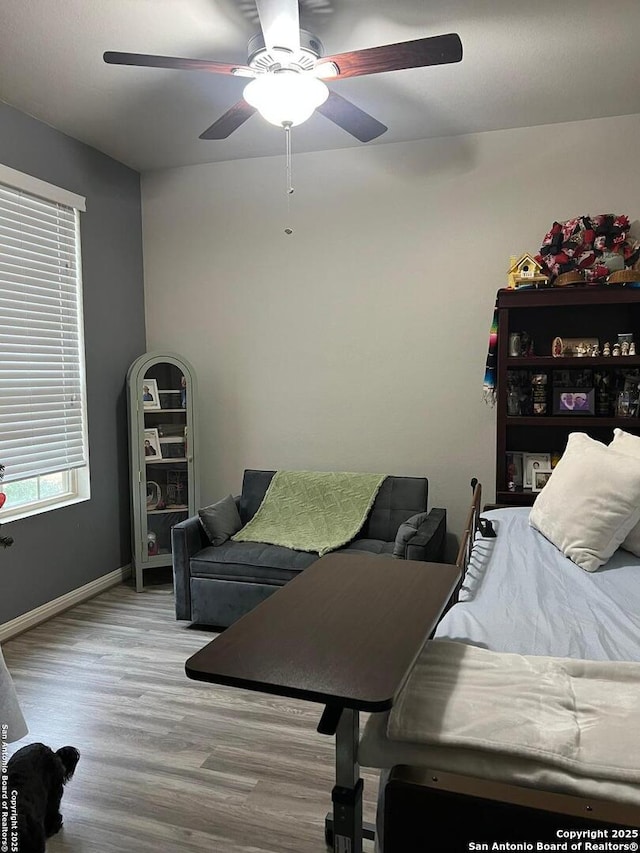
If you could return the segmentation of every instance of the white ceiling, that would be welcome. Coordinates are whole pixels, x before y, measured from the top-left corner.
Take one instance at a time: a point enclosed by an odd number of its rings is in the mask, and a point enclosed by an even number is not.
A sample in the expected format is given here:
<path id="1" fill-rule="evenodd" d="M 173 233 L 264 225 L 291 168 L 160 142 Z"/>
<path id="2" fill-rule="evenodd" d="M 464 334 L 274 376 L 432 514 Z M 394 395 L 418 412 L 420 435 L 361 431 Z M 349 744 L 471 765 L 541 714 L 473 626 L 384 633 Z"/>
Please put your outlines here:
<path id="1" fill-rule="evenodd" d="M 340 93 L 387 125 L 390 129 L 371 145 L 488 130 L 528 126 L 640 112 L 640 0 L 301 0 L 301 25 L 317 34 L 329 54 L 456 31 L 462 39 L 464 52 L 462 63 L 352 78 L 330 84 Z M 284 153 L 283 133 L 255 115 L 225 141 L 200 141 L 197 136 L 241 97 L 244 83 L 241 79 L 198 72 L 105 65 L 101 57 L 105 50 L 148 53 L 246 63 L 248 38 L 258 30 L 250 21 L 252 0 L 0 0 L 0 99 L 139 170 L 153 169 Z M 363 145 L 320 115 L 293 131 L 293 151 L 315 151 Z M 612 139 L 612 163 L 615 159 L 615 143 Z"/>

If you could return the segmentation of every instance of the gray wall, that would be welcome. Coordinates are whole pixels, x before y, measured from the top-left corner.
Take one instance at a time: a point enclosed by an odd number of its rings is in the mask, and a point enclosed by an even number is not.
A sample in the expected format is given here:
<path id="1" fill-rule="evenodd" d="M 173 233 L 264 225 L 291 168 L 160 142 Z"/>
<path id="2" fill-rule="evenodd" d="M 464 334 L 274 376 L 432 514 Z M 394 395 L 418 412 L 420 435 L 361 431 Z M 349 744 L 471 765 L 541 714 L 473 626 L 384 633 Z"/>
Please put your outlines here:
<path id="1" fill-rule="evenodd" d="M 145 350 L 145 334 L 139 174 L 93 149 L 0 102 L 0 163 L 87 197 L 87 211 L 81 215 L 81 229 L 91 491 L 91 500 L 2 526 L 2 532 L 15 538 L 14 546 L 0 552 L 0 624 L 14 618 L 131 562 L 125 376 L 129 364 Z"/>

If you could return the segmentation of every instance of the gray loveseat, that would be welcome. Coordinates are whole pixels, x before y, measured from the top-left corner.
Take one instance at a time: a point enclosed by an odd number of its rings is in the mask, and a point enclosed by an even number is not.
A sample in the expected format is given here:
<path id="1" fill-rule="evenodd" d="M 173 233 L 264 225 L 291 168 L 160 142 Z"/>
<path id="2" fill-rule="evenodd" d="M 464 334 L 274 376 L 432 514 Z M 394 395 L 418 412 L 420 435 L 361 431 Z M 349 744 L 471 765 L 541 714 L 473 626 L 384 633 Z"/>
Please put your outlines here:
<path id="1" fill-rule="evenodd" d="M 225 541 L 222 545 L 212 546 L 199 519 L 196 515 L 176 525 L 172 531 L 172 544 L 176 618 L 214 627 L 227 627 L 319 558 L 317 554 L 262 543 Z M 442 561 L 446 531 L 446 510 L 437 507 L 427 512 L 428 480 L 424 478 L 388 476 L 381 485 L 366 521 L 357 537 L 339 551 L 343 553 L 367 553 L 395 558 L 435 562 Z M 241 495 L 235 498 L 243 526 L 258 510 L 275 471 L 245 470 Z"/>

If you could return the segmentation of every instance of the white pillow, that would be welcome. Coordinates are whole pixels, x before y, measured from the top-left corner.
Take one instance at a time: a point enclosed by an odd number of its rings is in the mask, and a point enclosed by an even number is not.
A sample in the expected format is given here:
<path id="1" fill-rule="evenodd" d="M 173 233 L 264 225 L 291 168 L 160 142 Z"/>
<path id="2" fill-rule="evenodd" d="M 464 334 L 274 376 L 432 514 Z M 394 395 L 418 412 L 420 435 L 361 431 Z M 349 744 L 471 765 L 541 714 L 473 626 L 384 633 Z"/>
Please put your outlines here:
<path id="1" fill-rule="evenodd" d="M 640 437 L 628 433 L 618 428 L 614 428 L 614 438 L 608 447 L 619 453 L 633 457 L 640 460 Z M 640 557 L 640 522 L 632 529 L 623 542 L 621 547 Z"/>
<path id="2" fill-rule="evenodd" d="M 594 572 L 611 557 L 640 519 L 640 461 L 617 452 L 583 433 L 570 433 L 565 451 L 544 488 L 535 501 L 530 514 L 530 524 L 539 531 L 570 559 L 586 571 Z"/>

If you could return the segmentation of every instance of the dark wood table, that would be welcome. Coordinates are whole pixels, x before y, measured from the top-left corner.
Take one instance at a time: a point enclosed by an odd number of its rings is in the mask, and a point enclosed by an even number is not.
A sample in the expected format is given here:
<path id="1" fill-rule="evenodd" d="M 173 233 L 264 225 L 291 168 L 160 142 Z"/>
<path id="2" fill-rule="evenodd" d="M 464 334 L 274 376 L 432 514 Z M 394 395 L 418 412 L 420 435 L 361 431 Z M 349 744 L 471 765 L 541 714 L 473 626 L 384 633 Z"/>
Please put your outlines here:
<path id="1" fill-rule="evenodd" d="M 376 712 L 390 710 L 426 640 L 430 636 L 457 583 L 461 571 L 454 565 L 400 560 L 364 554 L 328 554 L 317 561 L 227 629 L 188 660 L 185 667 L 188 678 L 316 702 L 325 706 L 318 728 L 322 734 L 336 735 L 336 784 L 332 792 L 333 820 L 327 826 L 327 837 L 336 853 L 362 853 L 362 783 L 357 758 L 359 734 L 359 711 Z"/>

